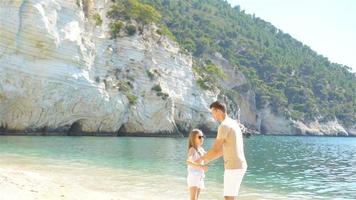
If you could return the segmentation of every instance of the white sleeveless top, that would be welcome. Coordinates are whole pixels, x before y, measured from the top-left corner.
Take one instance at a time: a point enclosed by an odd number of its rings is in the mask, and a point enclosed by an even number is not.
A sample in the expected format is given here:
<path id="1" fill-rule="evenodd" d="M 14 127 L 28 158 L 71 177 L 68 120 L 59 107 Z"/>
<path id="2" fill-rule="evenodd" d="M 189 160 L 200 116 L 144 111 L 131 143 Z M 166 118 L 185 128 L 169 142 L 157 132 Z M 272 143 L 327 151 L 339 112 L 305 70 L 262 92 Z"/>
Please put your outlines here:
<path id="1" fill-rule="evenodd" d="M 204 177 L 205 175 L 205 174 L 204 170 L 200 169 L 197 169 L 189 165 L 187 166 L 188 176 L 191 175 L 199 175 Z M 206 154 L 205 150 L 203 148 L 199 148 L 198 151 L 195 150 L 192 156 L 192 160 L 195 161 L 199 159 L 199 158 L 205 154 Z"/>

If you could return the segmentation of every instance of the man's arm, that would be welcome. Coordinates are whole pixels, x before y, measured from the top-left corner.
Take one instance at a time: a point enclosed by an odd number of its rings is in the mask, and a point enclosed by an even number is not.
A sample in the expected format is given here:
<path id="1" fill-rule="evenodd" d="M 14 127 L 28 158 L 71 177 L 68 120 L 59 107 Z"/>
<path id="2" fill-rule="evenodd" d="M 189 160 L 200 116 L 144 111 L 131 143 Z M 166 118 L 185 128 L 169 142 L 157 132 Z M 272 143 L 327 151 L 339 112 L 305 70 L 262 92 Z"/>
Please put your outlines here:
<path id="1" fill-rule="evenodd" d="M 195 160 L 193 160 L 193 154 L 197 152 L 196 151 L 194 148 L 190 148 L 188 152 L 188 159 L 186 160 L 186 164 L 191 166 L 196 169 L 203 169 L 203 165 L 202 165 L 199 163 L 195 162 Z"/>
<path id="2" fill-rule="evenodd" d="M 204 161 L 205 164 L 213 160 L 217 159 L 222 156 L 223 152 L 223 149 L 224 139 L 219 139 L 217 138 L 213 146 L 205 155 L 201 157 L 201 160 L 205 160 Z"/>

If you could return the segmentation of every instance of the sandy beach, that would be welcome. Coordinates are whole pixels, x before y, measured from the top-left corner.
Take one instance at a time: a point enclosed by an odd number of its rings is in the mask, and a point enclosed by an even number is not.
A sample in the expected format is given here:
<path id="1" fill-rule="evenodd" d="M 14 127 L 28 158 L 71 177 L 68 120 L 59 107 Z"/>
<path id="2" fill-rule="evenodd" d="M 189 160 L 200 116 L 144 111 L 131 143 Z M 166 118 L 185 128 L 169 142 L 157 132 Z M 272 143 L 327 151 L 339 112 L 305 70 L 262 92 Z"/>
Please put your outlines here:
<path id="1" fill-rule="evenodd" d="M 85 173 L 81 173 L 81 166 L 71 167 L 63 165 L 51 165 L 32 160 L 25 159 L 18 157 L 2 157 L 0 164 L 0 200 L 19 200 L 52 199 L 103 199 L 129 199 L 128 194 L 122 193 L 118 198 L 118 192 L 113 192 L 109 190 L 101 190 L 101 186 L 95 187 L 95 178 L 99 175 L 88 176 L 84 174 L 91 174 L 90 173 L 89 169 L 85 169 Z"/>
<path id="2" fill-rule="evenodd" d="M 48 200 L 61 199 L 80 200 L 84 199 L 89 200 L 105 200 L 162 199 L 187 199 L 188 195 L 186 191 L 185 177 L 178 178 L 161 175 L 147 175 L 139 174 L 135 171 L 115 169 L 85 165 L 87 164 L 63 164 L 56 160 L 41 160 L 13 155 L 15 156 L 1 156 L 0 161 L 0 200 L 40 200 L 44 199 Z M 220 193 L 222 189 L 220 184 L 214 185 L 210 184 L 207 191 L 203 191 L 202 195 L 202 199 L 221 199 Z M 265 199 L 254 191 L 242 188 L 240 199 Z"/>
<path id="3" fill-rule="evenodd" d="M 116 174 L 112 174 L 113 170 L 80 164 L 74 165 L 69 165 L 59 164 L 58 161 L 52 161 L 52 163 L 14 156 L 0 158 L 0 200 L 19 200 L 52 199 L 69 199 L 73 200 L 90 199 L 121 200 L 132 199 L 162 199 L 169 196 L 163 194 L 157 194 L 149 190 L 144 190 L 145 182 L 141 185 L 127 179 L 132 176 L 132 172 L 116 170 Z"/>

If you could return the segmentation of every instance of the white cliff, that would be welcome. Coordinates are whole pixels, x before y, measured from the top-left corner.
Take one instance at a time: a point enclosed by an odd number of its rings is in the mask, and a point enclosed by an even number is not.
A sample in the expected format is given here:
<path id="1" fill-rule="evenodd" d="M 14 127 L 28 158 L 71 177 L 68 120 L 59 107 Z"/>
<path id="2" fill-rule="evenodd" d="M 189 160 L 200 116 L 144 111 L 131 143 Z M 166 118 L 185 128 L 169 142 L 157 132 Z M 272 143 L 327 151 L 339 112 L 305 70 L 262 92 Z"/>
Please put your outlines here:
<path id="1" fill-rule="evenodd" d="M 39 130 L 52 131 L 117 132 L 121 129 L 124 133 L 160 133 L 170 134 L 188 130 L 189 128 L 204 125 L 212 128 L 216 126 L 208 113 L 208 104 L 215 98 L 216 94 L 209 94 L 201 91 L 196 84 L 193 73 L 191 69 L 192 57 L 180 53 L 177 44 L 155 33 L 154 27 L 145 30 L 143 35 L 135 35 L 131 37 L 121 37 L 115 40 L 111 39 L 108 29 L 108 24 L 105 14 L 111 1 L 97 1 L 85 6 L 80 2 L 78 7 L 76 0 L 30 0 L 26 1 L 16 0 L 1 0 L 0 6 L 0 123 L 3 129 L 15 131 L 35 131 Z M 102 26 L 96 26 L 85 11 L 89 12 L 98 12 L 103 18 Z M 152 87 L 160 85 L 161 91 L 153 90 Z"/>
<path id="2" fill-rule="evenodd" d="M 191 129 L 197 127 L 209 132 L 215 131 L 217 124 L 211 117 L 207 106 L 220 95 L 201 89 L 197 84 L 195 75 L 192 70 L 192 56 L 180 52 L 178 44 L 156 33 L 157 26 L 146 26 L 143 33 L 130 36 L 124 34 L 114 39 L 110 37 L 109 20 L 106 16 L 112 2 L 107 0 L 0 0 L 0 129 L 4 131 L 25 132 L 59 132 L 67 134 L 85 133 L 138 134 L 163 135 L 184 135 Z M 228 97 L 222 97 L 227 101 L 232 116 L 237 117 L 240 113 L 240 121 L 248 127 L 266 134 L 335 135 L 348 135 L 347 131 L 336 121 L 321 123 L 304 123 L 273 114 L 269 109 L 257 110 L 255 104 L 255 96 L 252 90 L 240 91 L 248 81 L 238 69 L 233 69 L 226 59 L 217 53 L 210 58 L 224 70 L 228 77 L 221 85 L 234 92 Z M 93 16 L 100 16 L 102 23 L 96 24 Z M 350 128 L 350 134 L 356 135 L 355 128 Z"/>

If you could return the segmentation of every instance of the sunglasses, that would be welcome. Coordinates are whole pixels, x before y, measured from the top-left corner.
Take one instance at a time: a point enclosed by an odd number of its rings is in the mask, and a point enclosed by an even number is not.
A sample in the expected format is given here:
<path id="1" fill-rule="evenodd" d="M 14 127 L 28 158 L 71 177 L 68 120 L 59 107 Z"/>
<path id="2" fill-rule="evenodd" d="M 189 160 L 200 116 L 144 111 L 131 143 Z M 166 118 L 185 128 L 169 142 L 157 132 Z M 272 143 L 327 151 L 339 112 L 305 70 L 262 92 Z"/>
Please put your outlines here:
<path id="1" fill-rule="evenodd" d="M 199 139 L 205 138 L 205 136 L 198 136 Z"/>

